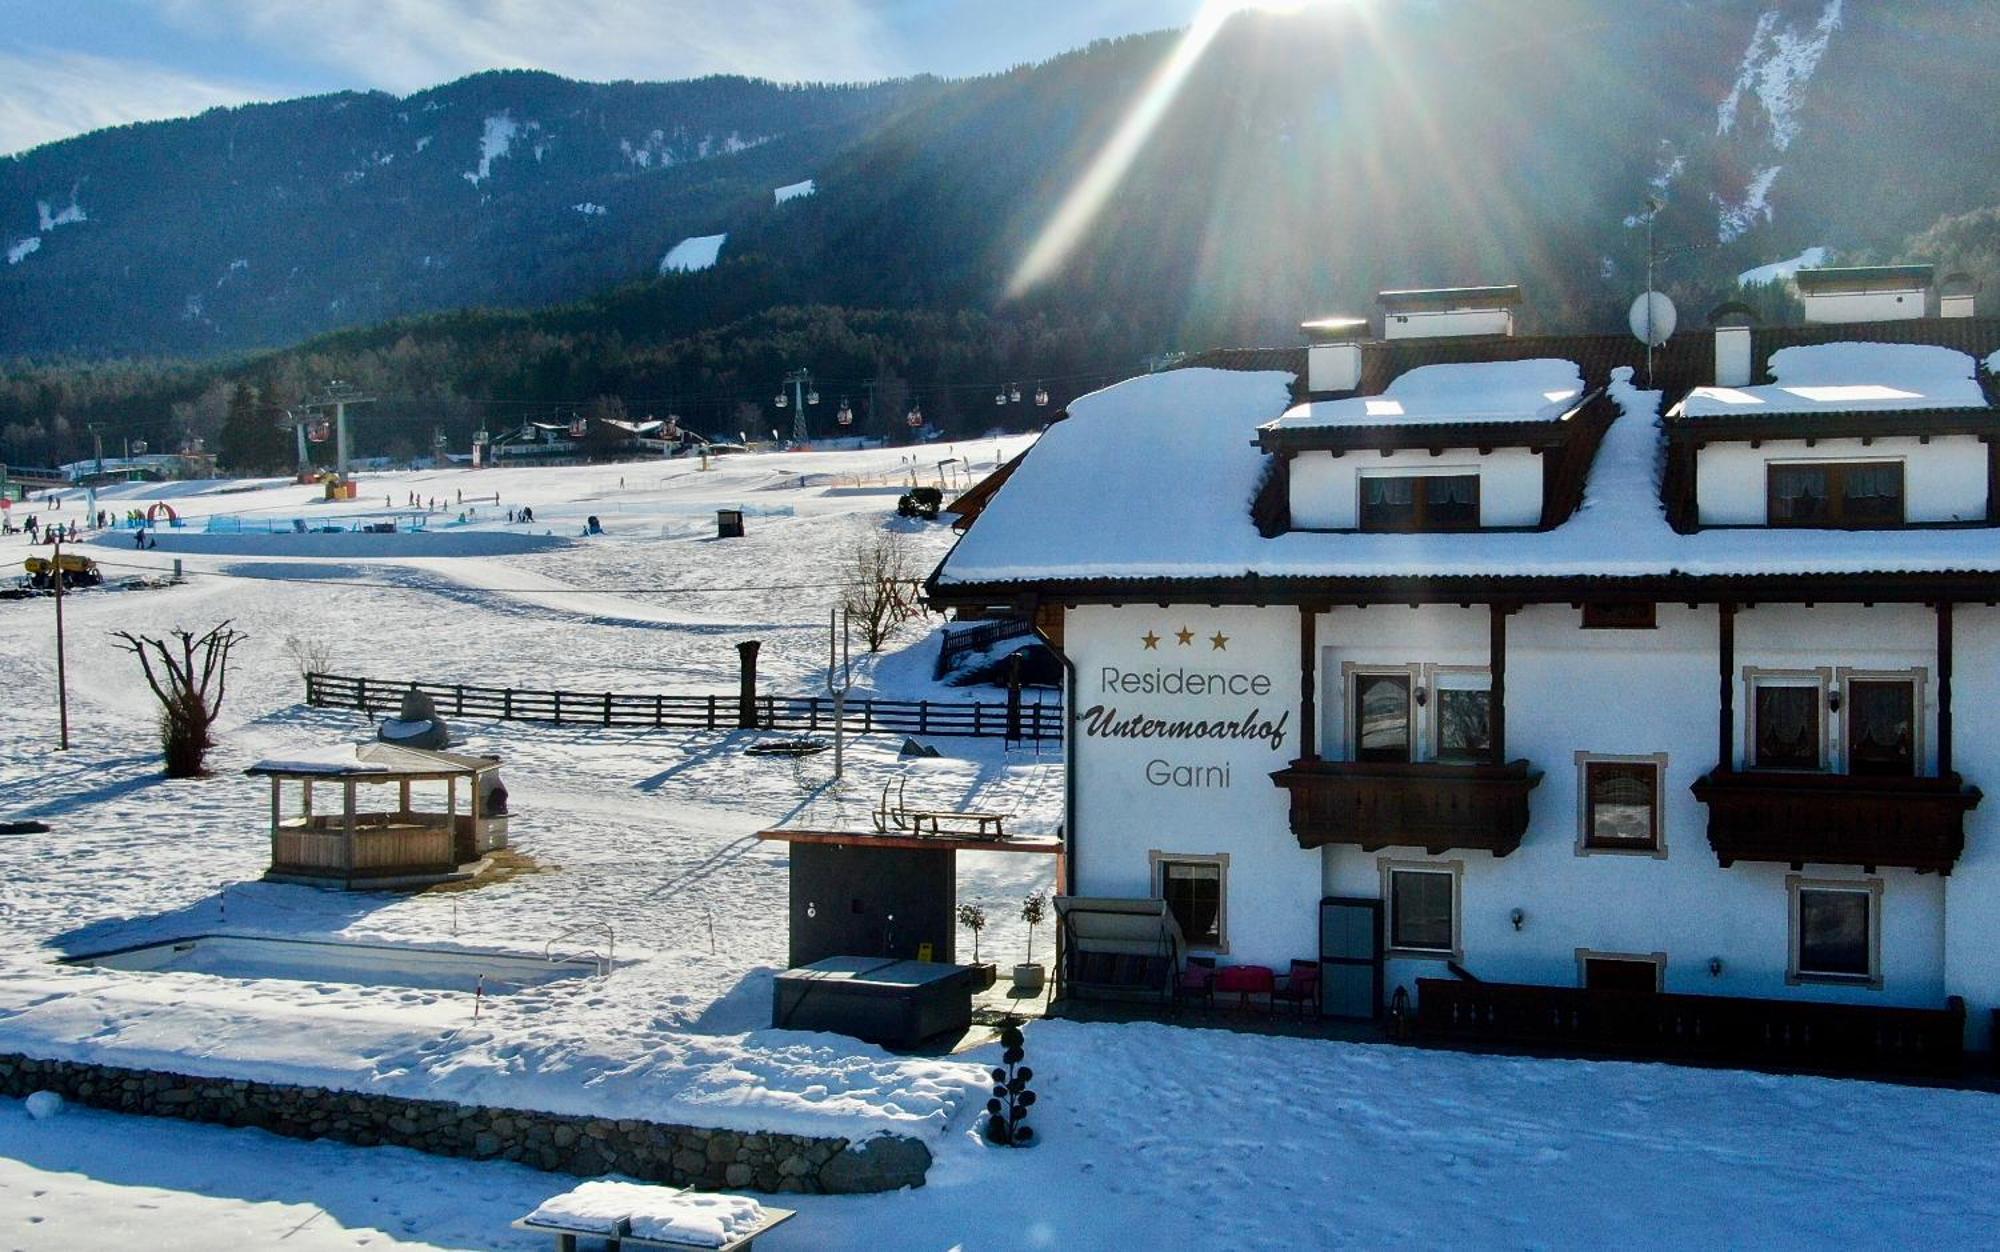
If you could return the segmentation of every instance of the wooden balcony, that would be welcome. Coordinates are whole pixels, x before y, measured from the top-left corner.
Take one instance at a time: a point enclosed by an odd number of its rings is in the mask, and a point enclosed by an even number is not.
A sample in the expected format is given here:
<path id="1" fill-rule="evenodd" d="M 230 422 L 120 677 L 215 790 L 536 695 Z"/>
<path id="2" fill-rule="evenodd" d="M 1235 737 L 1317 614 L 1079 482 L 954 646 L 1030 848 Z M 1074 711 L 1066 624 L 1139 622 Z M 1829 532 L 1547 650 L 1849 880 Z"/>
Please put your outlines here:
<path id="1" fill-rule="evenodd" d="M 1344 843 L 1370 852 L 1393 846 L 1418 846 L 1433 854 L 1457 850 L 1482 850 L 1504 857 L 1518 847 L 1529 824 L 1529 793 L 1543 777 L 1522 759 L 1505 765 L 1299 760 L 1271 777 L 1290 794 L 1290 823 L 1302 849 Z"/>
<path id="2" fill-rule="evenodd" d="M 1418 979 L 1417 1030 L 1426 1037 L 1475 1046 L 1505 1046 L 1710 1063 L 1824 1071 L 1952 1075 L 1962 1062 L 1965 1005 L 1953 996 L 1942 1009 L 1840 1004 L 1805 1000 L 1656 993 L 1429 979 Z"/>
<path id="3" fill-rule="evenodd" d="M 1949 874 L 1964 848 L 1963 818 L 1982 798 L 1979 788 L 1967 786 L 1956 773 L 1924 778 L 1781 772 L 1738 772 L 1715 770 L 1693 783 L 1692 791 L 1709 809 L 1708 838 L 1723 868 L 1739 860 L 1786 863 L 1798 870 L 1810 863 L 1860 866 L 1869 873 L 1883 866 Z"/>

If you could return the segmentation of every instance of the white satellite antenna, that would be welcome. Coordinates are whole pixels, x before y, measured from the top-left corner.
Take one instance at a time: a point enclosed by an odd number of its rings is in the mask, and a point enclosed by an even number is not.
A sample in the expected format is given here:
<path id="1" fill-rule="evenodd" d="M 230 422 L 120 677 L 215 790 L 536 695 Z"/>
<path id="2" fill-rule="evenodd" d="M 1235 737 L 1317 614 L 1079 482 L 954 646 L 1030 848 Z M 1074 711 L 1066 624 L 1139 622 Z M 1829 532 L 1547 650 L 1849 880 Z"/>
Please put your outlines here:
<path id="1" fill-rule="evenodd" d="M 1657 291 L 1649 291 L 1637 297 L 1630 308 L 1628 319 L 1633 335 L 1650 348 L 1665 345 L 1677 328 L 1677 309 L 1669 297 Z"/>
<path id="2" fill-rule="evenodd" d="M 1634 336 L 1646 345 L 1647 387 L 1653 386 L 1653 351 L 1669 341 L 1677 325 L 1677 310 L 1671 299 L 1661 292 L 1649 290 L 1636 298 L 1628 312 L 1628 323 Z"/>

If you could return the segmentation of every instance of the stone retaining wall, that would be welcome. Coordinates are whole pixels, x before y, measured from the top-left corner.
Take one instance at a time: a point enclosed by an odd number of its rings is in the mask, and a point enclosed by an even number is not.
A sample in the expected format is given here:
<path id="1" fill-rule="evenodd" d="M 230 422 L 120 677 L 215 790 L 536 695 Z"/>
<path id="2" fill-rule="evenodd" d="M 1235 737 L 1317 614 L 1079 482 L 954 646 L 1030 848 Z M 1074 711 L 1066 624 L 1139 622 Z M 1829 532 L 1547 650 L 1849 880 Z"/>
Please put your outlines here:
<path id="1" fill-rule="evenodd" d="M 922 1141 L 886 1135 L 857 1143 L 846 1139 L 738 1132 L 626 1119 L 610 1119 L 461 1104 L 256 1081 L 194 1077 L 168 1072 L 0 1054 L 0 1094 L 18 1097 L 49 1089 L 76 1103 L 119 1112 L 257 1128 L 293 1138 L 325 1138 L 363 1146 L 395 1145 L 448 1156 L 506 1160 L 585 1177 L 617 1172 L 650 1181 L 708 1189 L 743 1188 L 769 1192 L 861 1193 L 922 1185 L 932 1156 Z"/>

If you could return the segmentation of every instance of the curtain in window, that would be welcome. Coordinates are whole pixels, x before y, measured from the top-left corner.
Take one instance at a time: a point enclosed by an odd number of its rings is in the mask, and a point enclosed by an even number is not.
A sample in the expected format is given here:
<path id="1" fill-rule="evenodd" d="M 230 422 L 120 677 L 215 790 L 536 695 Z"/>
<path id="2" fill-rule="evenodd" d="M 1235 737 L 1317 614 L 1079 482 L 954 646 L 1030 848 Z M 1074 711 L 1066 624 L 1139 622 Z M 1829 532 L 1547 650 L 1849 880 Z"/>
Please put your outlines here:
<path id="1" fill-rule="evenodd" d="M 1415 502 L 1415 478 L 1376 477 L 1362 479 L 1364 503 L 1370 506 L 1408 507 Z"/>
<path id="2" fill-rule="evenodd" d="M 1850 500 L 1888 500 L 1901 498 L 1901 473 L 1900 466 L 1885 464 L 1857 466 L 1848 469 L 1845 479 L 1844 495 Z"/>
<path id="3" fill-rule="evenodd" d="M 1763 686 L 1756 690 L 1756 764 L 1760 766 L 1801 769 L 1819 769 L 1818 721 L 1819 693 L 1815 687 Z"/>
<path id="4" fill-rule="evenodd" d="M 1471 506 L 1474 502 L 1477 480 L 1474 476 L 1429 477 L 1426 481 L 1428 503 L 1435 505 Z"/>
<path id="5" fill-rule="evenodd" d="M 1790 504 L 1796 504 L 1802 501 L 1821 502 L 1828 496 L 1824 470 L 1802 467 L 1779 467 L 1774 470 L 1773 494 L 1776 498 Z"/>
<path id="6" fill-rule="evenodd" d="M 1212 863 L 1178 862 L 1162 864 L 1162 894 L 1187 940 L 1193 944 L 1214 945 L 1220 938 L 1221 866 Z"/>
<path id="7" fill-rule="evenodd" d="M 1855 682 L 1849 685 L 1848 705 L 1850 756 L 1850 772 L 1908 774 L 1914 769 L 1914 687 L 1908 682 Z"/>

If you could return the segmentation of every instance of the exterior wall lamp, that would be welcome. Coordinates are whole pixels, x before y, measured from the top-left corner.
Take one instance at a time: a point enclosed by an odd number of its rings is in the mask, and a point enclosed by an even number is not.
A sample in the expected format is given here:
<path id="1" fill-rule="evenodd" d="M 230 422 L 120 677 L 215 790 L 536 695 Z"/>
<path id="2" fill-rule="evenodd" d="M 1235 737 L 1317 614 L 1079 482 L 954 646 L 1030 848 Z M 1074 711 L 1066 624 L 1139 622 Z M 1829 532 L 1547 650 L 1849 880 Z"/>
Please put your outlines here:
<path id="1" fill-rule="evenodd" d="M 1418 707 L 1424 707 L 1427 703 L 1428 693 L 1425 687 L 1420 685 L 1414 688 L 1413 694 L 1415 702 Z"/>

